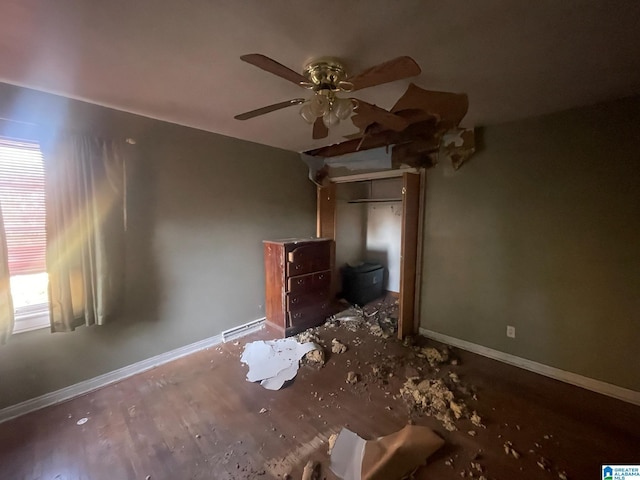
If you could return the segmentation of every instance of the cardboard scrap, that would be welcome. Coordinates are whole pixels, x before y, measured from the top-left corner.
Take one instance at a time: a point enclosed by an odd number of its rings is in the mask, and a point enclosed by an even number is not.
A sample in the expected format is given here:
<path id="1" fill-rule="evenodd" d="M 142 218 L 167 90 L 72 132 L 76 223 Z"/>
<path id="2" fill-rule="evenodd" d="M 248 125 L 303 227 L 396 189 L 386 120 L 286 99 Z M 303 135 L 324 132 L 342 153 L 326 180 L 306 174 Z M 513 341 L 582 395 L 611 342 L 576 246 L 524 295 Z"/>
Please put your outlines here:
<path id="1" fill-rule="evenodd" d="M 321 348 L 313 342 L 301 343 L 291 338 L 268 341 L 257 341 L 246 344 L 241 358 L 241 362 L 248 365 L 247 381 L 254 382 L 259 381 L 264 388 L 271 390 L 279 390 L 285 382 L 294 378 L 298 371 L 300 359 L 309 352 Z"/>
<path id="2" fill-rule="evenodd" d="M 370 441 L 366 441 L 351 431 L 344 429 L 339 434 L 331 453 L 331 469 L 336 475 L 344 480 L 399 480 L 425 463 L 426 459 L 434 453 L 444 444 L 444 440 L 427 427 L 408 425 L 401 430 L 392 434 Z"/>

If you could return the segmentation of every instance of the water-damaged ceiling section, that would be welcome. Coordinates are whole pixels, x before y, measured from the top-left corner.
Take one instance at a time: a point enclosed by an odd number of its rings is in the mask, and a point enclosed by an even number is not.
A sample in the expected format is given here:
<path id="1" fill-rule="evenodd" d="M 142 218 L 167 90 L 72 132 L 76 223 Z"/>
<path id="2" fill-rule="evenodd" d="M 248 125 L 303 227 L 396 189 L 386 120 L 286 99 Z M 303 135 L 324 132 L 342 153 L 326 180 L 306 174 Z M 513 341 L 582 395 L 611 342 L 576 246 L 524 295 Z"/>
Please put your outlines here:
<path id="1" fill-rule="evenodd" d="M 295 2 L 248 0 L 242 2 L 145 0 L 56 0 L 4 0 L 0 5 L 0 81 L 51 92 L 210 131 L 295 151 L 304 151 L 329 145 L 358 130 L 350 121 L 344 121 L 325 138 L 312 140 L 311 127 L 300 118 L 297 105 L 244 121 L 234 120 L 234 114 L 311 94 L 296 85 L 240 60 L 242 54 L 262 53 L 298 72 L 312 59 L 329 55 L 341 58 L 350 73 L 354 74 L 403 54 L 414 58 L 423 70 L 419 76 L 361 90 L 357 98 L 389 110 L 412 82 L 424 89 L 467 93 L 470 107 L 462 126 L 493 124 L 628 95 L 640 92 L 640 2 L 579 1 L 575 0 L 527 2 L 499 1 L 469 2 L 401 1 L 375 1 L 359 2 L 299 0 Z"/>

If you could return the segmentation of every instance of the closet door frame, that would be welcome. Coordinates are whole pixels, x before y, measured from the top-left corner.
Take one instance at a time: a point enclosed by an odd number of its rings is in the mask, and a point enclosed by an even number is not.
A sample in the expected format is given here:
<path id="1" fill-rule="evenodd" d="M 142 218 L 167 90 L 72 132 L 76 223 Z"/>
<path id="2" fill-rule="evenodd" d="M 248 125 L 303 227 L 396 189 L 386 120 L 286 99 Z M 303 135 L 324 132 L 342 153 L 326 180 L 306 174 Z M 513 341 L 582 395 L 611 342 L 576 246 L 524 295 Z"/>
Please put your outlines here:
<path id="1" fill-rule="evenodd" d="M 398 333 L 398 338 L 402 339 L 406 336 L 417 334 L 420 323 L 420 293 L 421 279 L 423 215 L 425 191 L 425 178 L 424 171 L 410 170 L 396 170 L 333 178 L 327 186 L 317 186 L 317 237 L 333 239 L 335 246 L 336 234 L 336 183 L 351 183 L 372 180 L 402 177 L 403 182 L 402 193 L 402 220 Z M 332 298 L 335 297 L 338 273 L 335 267 L 335 248 L 331 251 L 332 278 Z"/>

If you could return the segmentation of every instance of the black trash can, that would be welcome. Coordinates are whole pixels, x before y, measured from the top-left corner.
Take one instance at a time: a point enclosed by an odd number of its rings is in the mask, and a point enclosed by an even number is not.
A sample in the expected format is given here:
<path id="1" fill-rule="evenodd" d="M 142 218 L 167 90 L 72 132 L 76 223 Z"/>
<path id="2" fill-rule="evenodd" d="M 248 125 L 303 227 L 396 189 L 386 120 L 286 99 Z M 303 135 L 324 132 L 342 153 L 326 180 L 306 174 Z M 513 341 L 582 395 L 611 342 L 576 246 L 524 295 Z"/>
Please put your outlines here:
<path id="1" fill-rule="evenodd" d="M 342 268 L 342 273 L 343 297 L 350 303 L 362 306 L 382 296 L 383 292 L 384 266 L 372 263 L 364 263 L 354 267 L 347 265 Z"/>

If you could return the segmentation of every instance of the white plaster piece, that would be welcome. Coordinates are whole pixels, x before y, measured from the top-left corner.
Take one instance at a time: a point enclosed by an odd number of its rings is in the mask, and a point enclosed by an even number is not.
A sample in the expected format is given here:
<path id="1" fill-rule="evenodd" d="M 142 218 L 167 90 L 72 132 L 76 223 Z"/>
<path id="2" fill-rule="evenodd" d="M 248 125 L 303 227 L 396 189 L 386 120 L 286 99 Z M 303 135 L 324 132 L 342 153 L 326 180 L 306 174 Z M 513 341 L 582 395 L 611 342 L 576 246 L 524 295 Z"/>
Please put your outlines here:
<path id="1" fill-rule="evenodd" d="M 313 342 L 301 343 L 292 338 L 269 341 L 256 341 L 247 344 L 241 357 L 241 362 L 248 365 L 247 381 L 254 382 L 260 381 L 263 387 L 270 390 L 276 390 L 281 389 L 285 382 L 294 378 L 297 373 L 300 359 L 309 352 L 320 347 Z"/>
<path id="2" fill-rule="evenodd" d="M 330 458 L 331 461 L 330 468 L 336 476 L 344 480 L 361 480 L 362 467 L 365 445 L 366 441 L 350 430 L 343 428 L 339 434 L 333 447 Z"/>

